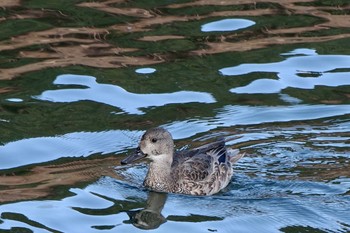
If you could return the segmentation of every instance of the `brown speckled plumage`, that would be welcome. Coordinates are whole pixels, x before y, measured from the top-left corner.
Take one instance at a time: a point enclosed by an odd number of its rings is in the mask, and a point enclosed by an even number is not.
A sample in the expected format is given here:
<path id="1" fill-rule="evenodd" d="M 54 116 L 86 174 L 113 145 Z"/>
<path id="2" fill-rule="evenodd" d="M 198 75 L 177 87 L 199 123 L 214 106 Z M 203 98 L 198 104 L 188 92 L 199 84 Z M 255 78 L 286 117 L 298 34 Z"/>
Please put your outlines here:
<path id="1" fill-rule="evenodd" d="M 225 143 L 223 139 L 216 142 L 199 147 L 192 150 L 182 151 L 178 153 L 174 153 L 174 144 L 171 134 L 166 130 L 162 128 L 154 128 L 147 131 L 142 137 L 136 154 L 125 159 L 122 163 L 126 164 L 141 157 L 145 157 L 151 160 L 148 172 L 144 181 L 144 185 L 148 188 L 155 191 L 163 192 L 180 193 L 194 195 L 211 195 L 216 193 L 228 185 L 232 177 L 233 172 L 232 168 L 232 164 L 242 157 L 244 154 L 239 154 L 237 150 L 226 148 Z"/>

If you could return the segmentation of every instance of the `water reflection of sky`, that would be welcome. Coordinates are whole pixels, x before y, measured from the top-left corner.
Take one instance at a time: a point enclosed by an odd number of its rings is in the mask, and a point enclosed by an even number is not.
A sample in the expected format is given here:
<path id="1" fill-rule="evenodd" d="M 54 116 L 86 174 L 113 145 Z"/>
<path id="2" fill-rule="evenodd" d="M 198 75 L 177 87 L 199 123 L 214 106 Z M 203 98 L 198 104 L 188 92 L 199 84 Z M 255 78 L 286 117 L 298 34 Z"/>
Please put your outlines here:
<path id="1" fill-rule="evenodd" d="M 178 144 L 188 143 L 190 147 L 223 135 L 231 139 L 227 144 L 241 149 L 247 155 L 234 166 L 235 172 L 231 184 L 222 193 L 209 197 L 193 197 L 170 194 L 163 210 L 167 222 L 154 232 L 264 232 L 350 232 L 349 121 L 350 107 L 348 87 L 320 88 L 311 92 L 317 86 L 335 87 L 350 84 L 350 55 L 346 45 L 349 41 L 346 1 L 221 1 L 185 1 L 125 1 L 65 1 L 73 4 L 55 4 L 64 1 L 2 1 L 1 27 L 5 29 L 13 24 L 18 25 L 2 33 L 1 79 L 0 93 L 3 98 L 0 107 L 1 117 L 0 164 L 1 178 L 0 232 L 141 232 L 128 222 L 128 212 L 146 207 L 147 192 L 141 184 L 148 168 L 142 163 L 128 167 L 111 167 L 110 160 L 117 161 L 128 150 L 136 147 L 143 129 L 160 124 L 170 130 Z M 104 67 L 129 72 L 146 85 L 139 89 L 151 91 L 140 93 L 130 88 L 131 82 L 123 75 L 119 76 L 127 86 L 103 82 Z M 31 84 L 54 73 L 66 70 L 83 70 L 84 66 L 101 68 L 101 76 L 67 75 L 58 76 L 50 88 Z M 177 90 L 154 92 L 154 76 L 168 78 L 167 71 L 173 72 L 170 78 Z M 86 122 L 97 117 L 88 117 L 92 106 L 109 106 L 99 109 L 101 115 L 107 115 L 106 122 Z M 288 52 L 285 48 L 298 47 L 302 42 L 309 47 L 315 46 L 321 50 L 299 49 Z M 183 112 L 165 112 L 170 109 L 160 107 L 169 104 L 179 105 Z M 48 124 L 45 116 L 52 117 L 60 128 Z M 276 54 L 274 50 L 283 50 L 279 57 L 262 56 L 267 53 Z M 125 121 L 130 129 L 125 131 L 118 128 Z M 28 93 L 35 96 L 38 101 L 28 101 Z M 134 180 L 119 180 L 119 175 L 124 175 Z M 99 164 L 102 157 L 107 157 L 106 165 Z M 84 169 L 92 162 L 97 169 Z M 83 101 L 73 106 L 56 103 L 69 103 Z M 233 17 L 247 17 L 256 21 L 241 19 Z M 79 113 L 71 111 L 82 105 Z M 88 75 L 93 68 L 89 68 L 83 73 Z M 153 118 L 154 113 L 160 113 L 160 117 Z M 330 55 L 317 54 L 322 50 Z M 65 175 L 74 178 L 65 180 Z M 203 58 L 199 54 L 210 54 Z M 203 79 L 205 83 L 196 86 Z M 72 120 L 69 114 L 76 114 Z M 329 97 L 325 95 L 334 91 Z"/>
<path id="2" fill-rule="evenodd" d="M 106 154 L 109 153 L 121 153 L 128 149 L 135 148 L 141 132 L 134 131 L 111 130 L 100 132 L 78 132 L 52 137 L 47 137 L 29 138 L 7 143 L 0 146 L 0 158 L 2 162 L 0 165 L 0 169 L 7 169 L 37 163 L 41 163 L 58 159 L 64 157 L 86 157 L 96 153 Z M 186 138 L 221 127 L 227 127 L 241 125 L 250 125 L 277 122 L 284 122 L 316 119 L 321 118 L 338 116 L 350 113 L 350 105 L 302 105 L 267 107 L 241 106 L 234 106 L 228 105 L 218 110 L 216 116 L 205 118 L 193 118 L 181 121 L 177 121 L 164 125 L 173 135 L 174 139 L 182 139 Z M 243 139 L 247 141 L 255 139 L 253 134 Z M 136 137 L 136 140 L 132 141 L 131 139 Z M 345 132 L 348 128 L 344 128 Z"/>
<path id="3" fill-rule="evenodd" d="M 350 69 L 350 56 L 346 55 L 318 55 L 315 50 L 305 49 L 298 49 L 291 52 L 282 54 L 286 58 L 283 61 L 271 63 L 251 64 L 242 64 L 237 66 L 224 68 L 219 70 L 222 75 L 231 76 L 245 75 L 253 72 L 266 73 L 272 73 L 276 74 L 278 79 L 271 79 L 262 77 L 245 86 L 233 88 L 230 91 L 234 93 L 247 93 L 251 94 L 258 93 L 279 93 L 284 89 L 290 87 L 304 89 L 313 89 L 315 86 L 320 85 L 334 87 L 344 85 L 350 85 L 350 71 L 348 70 L 342 71 L 341 69 Z"/>
<path id="4" fill-rule="evenodd" d="M 220 194 L 213 197 L 196 198 L 182 195 L 169 195 L 162 212 L 167 219 L 167 223 L 160 226 L 161 232 L 177 232 L 181 229 L 193 232 L 206 232 L 208 229 L 225 232 L 233 226 L 241 232 L 267 232 L 280 232 L 281 228 L 291 226 L 305 226 L 336 231 L 346 230 L 345 224 L 349 207 L 343 205 L 344 200 L 339 198 L 348 187 L 343 187 L 338 184 L 325 184 L 314 182 L 271 181 L 266 178 L 258 179 L 236 176 L 236 180 L 231 184 L 237 188 L 229 196 Z M 124 224 L 129 218 L 125 210 L 132 208 L 143 208 L 148 194 L 140 189 L 131 187 L 108 177 L 104 177 L 95 183 L 90 185 L 83 189 L 75 188 L 70 189 L 71 196 L 58 200 L 27 201 L 5 204 L 0 206 L 1 218 L 1 229 L 25 228 L 37 232 L 49 232 L 53 230 L 63 232 L 124 232 L 133 232 L 138 230 L 130 224 Z M 294 195 L 293 191 L 298 192 L 299 189 L 311 191 L 301 196 Z M 202 220 L 199 225 L 193 221 L 193 215 Z M 102 216 L 100 211 L 107 211 Z M 338 221 L 332 221 L 335 216 Z"/>
<path id="5" fill-rule="evenodd" d="M 349 72 L 341 72 L 337 69 L 350 67 L 350 56 L 342 55 L 318 55 L 315 50 L 307 49 L 297 49 L 288 53 L 281 54 L 287 58 L 281 62 L 261 64 L 244 64 L 239 66 L 220 69 L 221 73 L 225 75 L 243 75 L 252 72 L 270 72 L 277 73 L 279 79 L 258 79 L 244 87 L 232 88 L 231 92 L 244 93 L 263 93 L 278 92 L 287 87 L 312 88 L 316 85 L 325 85 L 334 86 L 350 84 Z M 76 132 L 50 137 L 29 138 L 6 143 L 0 146 L 0 156 L 1 160 L 0 169 L 6 169 L 55 160 L 64 157 L 86 157 L 96 153 L 106 154 L 115 152 L 119 153 L 136 146 L 137 140 L 130 142 L 135 135 L 139 136 L 140 132 L 134 131 L 110 130 L 102 132 Z M 281 98 L 290 103 L 290 106 L 258 106 L 226 105 L 216 109 L 214 117 L 194 117 L 187 119 L 174 121 L 165 125 L 173 135 L 174 139 L 181 139 L 186 138 L 221 127 L 230 127 L 240 125 L 250 125 L 277 122 L 302 121 L 339 116 L 350 114 L 350 105 L 308 105 L 300 104 L 300 100 L 281 94 Z M 59 75 L 54 82 L 60 89 L 46 91 L 34 98 L 55 102 L 71 102 L 85 100 L 93 101 L 117 107 L 130 114 L 143 114 L 141 108 L 146 108 L 152 106 L 160 106 L 171 103 L 188 103 L 192 102 L 211 103 L 216 101 L 210 93 L 187 91 L 181 91 L 172 93 L 150 94 L 139 94 L 131 93 L 116 85 L 96 83 L 96 77 L 79 75 Z M 314 75 L 311 77 L 299 77 L 300 73 Z M 247 142 L 253 138 L 244 138 Z M 79 85 L 79 87 L 73 87 L 68 85 Z"/>
<path id="6" fill-rule="evenodd" d="M 148 68 L 150 67 L 146 68 L 140 68 L 135 70 L 136 73 L 141 74 L 150 74 L 156 72 L 156 69 L 152 68 Z"/>
<path id="7" fill-rule="evenodd" d="M 285 122 L 316 119 L 344 115 L 350 113 L 350 105 L 303 105 L 283 106 L 269 107 L 263 106 L 259 107 L 247 106 L 238 106 L 228 105 L 219 110 L 215 117 L 208 119 L 193 119 L 182 121 L 173 122 L 166 127 L 173 133 L 175 138 L 184 138 L 192 136 L 198 133 L 206 132 L 221 127 L 226 127 L 242 125 L 250 125 L 277 122 Z"/>
<path id="8" fill-rule="evenodd" d="M 98 153 L 103 154 L 118 152 L 120 153 L 135 146 L 135 144 L 130 145 L 130 139 L 141 133 L 136 131 L 109 130 L 111 131 L 95 132 L 76 132 L 63 135 L 48 137 L 29 138 L 7 143 L 4 145 L 0 146 L 0 158 L 1 160 L 0 169 L 8 169 L 22 166 L 50 161 L 65 157 L 86 157 L 90 155 Z"/>
<path id="9" fill-rule="evenodd" d="M 170 93 L 156 93 L 141 94 L 131 93 L 119 86 L 110 84 L 103 84 L 96 82 L 96 78 L 91 76 L 66 74 L 58 76 L 54 82 L 57 85 L 76 85 L 83 86 L 80 88 L 71 88 L 45 91 L 40 95 L 34 97 L 41 100 L 56 102 L 73 102 L 86 100 L 93 101 L 117 107 L 130 114 L 141 114 L 145 113 L 139 109 L 157 106 L 162 106 L 167 104 L 182 103 L 191 103 L 195 102 L 202 103 L 212 103 L 217 102 L 211 94 L 202 92 L 186 91 L 181 91 Z"/>
<path id="10" fill-rule="evenodd" d="M 242 19 L 225 19 L 221 20 L 212 22 L 202 25 L 201 30 L 203 32 L 208 32 L 229 31 L 233 31 L 249 27 L 255 24 L 255 22 L 250 20 Z"/>

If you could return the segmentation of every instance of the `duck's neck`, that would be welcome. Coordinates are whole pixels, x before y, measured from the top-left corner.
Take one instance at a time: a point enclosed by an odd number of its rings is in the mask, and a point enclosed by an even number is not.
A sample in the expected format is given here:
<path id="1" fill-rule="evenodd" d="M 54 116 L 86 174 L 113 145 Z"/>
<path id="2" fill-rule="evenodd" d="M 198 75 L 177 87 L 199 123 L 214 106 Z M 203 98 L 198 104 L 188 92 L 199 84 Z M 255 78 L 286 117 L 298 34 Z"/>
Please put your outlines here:
<path id="1" fill-rule="evenodd" d="M 150 163 L 148 172 L 146 178 L 144 182 L 145 186 L 153 190 L 163 192 L 169 192 L 169 188 L 171 187 L 173 181 L 172 178 L 171 173 L 171 169 L 172 159 L 170 159 L 165 160 L 161 160 L 153 161 Z"/>

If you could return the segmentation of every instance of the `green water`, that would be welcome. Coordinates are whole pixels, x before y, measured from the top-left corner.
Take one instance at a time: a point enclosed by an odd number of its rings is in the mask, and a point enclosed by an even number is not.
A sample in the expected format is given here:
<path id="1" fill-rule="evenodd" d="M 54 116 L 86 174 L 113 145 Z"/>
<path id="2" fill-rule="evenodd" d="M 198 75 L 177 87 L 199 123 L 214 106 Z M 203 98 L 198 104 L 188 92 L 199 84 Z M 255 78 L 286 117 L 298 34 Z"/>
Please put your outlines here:
<path id="1" fill-rule="evenodd" d="M 248 1 L 211 1 L 52 1 L 28 0 L 23 2 L 5 1 L 0 3 L 0 232 L 135 232 L 151 229 L 158 232 L 350 232 L 350 157 L 350 42 L 349 1 Z M 140 137 L 145 130 L 157 126 L 162 126 L 171 131 L 178 149 L 191 148 L 207 143 L 223 136 L 230 139 L 228 145 L 247 153 L 234 168 L 235 174 L 229 186 L 220 193 L 210 197 L 196 197 L 173 194 L 159 194 L 143 189 L 142 182 L 147 170 L 147 162 L 122 167 L 119 162 L 136 147 Z"/>

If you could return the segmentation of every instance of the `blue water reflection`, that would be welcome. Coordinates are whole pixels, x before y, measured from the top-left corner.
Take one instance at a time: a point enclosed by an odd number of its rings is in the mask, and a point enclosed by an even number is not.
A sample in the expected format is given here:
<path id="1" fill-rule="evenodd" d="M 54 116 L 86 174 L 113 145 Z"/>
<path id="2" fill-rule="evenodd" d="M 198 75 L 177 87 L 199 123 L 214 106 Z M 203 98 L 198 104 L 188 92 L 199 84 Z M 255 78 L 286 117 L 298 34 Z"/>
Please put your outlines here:
<path id="1" fill-rule="evenodd" d="M 315 50 L 303 49 L 298 49 L 281 55 L 286 56 L 285 60 L 279 62 L 255 64 L 242 64 L 237 66 L 224 68 L 219 70 L 222 75 L 233 76 L 244 75 L 255 72 L 264 73 L 264 72 L 276 74 L 276 79 L 264 78 L 258 79 L 245 86 L 233 88 L 230 91 L 234 93 L 247 93 L 251 94 L 260 93 L 279 93 L 284 89 L 290 87 L 304 89 L 312 89 L 318 85 L 334 87 L 344 85 L 350 85 L 350 71 L 348 70 L 343 71 L 340 69 L 349 69 L 350 65 L 350 55 L 318 55 Z"/>
<path id="2" fill-rule="evenodd" d="M 138 68 L 140 69 L 136 69 L 135 72 L 139 74 L 150 74 L 156 72 L 156 69 L 152 68 Z"/>
<path id="3" fill-rule="evenodd" d="M 347 114 L 350 114 L 350 105 L 303 105 L 281 106 L 255 106 L 246 106 L 228 105 L 218 110 L 217 115 L 212 118 L 198 119 L 193 118 L 188 120 L 173 122 L 165 126 L 173 133 L 174 138 L 184 138 L 192 136 L 198 133 L 205 132 L 221 127 L 225 127 L 243 125 L 249 125 L 276 122 L 285 122 L 316 119 L 330 117 L 339 116 Z"/>
<path id="4" fill-rule="evenodd" d="M 203 32 L 207 32 L 226 31 L 233 31 L 249 27 L 255 24 L 255 22 L 250 20 L 242 19 L 222 19 L 224 20 L 220 20 L 212 22 L 202 25 L 201 30 Z"/>
<path id="5" fill-rule="evenodd" d="M 93 132 L 75 132 L 57 136 L 47 137 L 29 138 L 7 143 L 0 146 L 0 158 L 1 160 L 0 169 L 6 169 L 18 167 L 36 163 L 41 163 L 58 159 L 64 157 L 87 157 L 96 153 L 106 154 L 111 153 L 119 153 L 135 147 L 142 132 L 136 131 L 110 130 L 111 131 Z M 227 105 L 222 108 L 217 110 L 217 114 L 212 117 L 195 117 L 181 121 L 174 121 L 168 124 L 162 125 L 172 133 L 174 140 L 188 138 L 200 133 L 206 132 L 221 127 L 227 127 L 243 125 L 250 125 L 277 122 L 285 122 L 316 119 L 350 114 L 350 105 L 299 105 L 270 107 L 262 106 L 241 106 Z M 244 141 L 255 140 L 254 136 L 249 134 L 244 137 Z M 347 132 L 349 127 L 344 127 L 342 132 Z"/>
<path id="6" fill-rule="evenodd" d="M 23 102 L 25 100 L 18 98 L 9 98 L 5 100 L 7 101 L 17 103 Z"/>
<path id="7" fill-rule="evenodd" d="M 167 222 L 159 227 L 160 232 L 175 232 L 174 229 L 185 229 L 192 232 L 205 232 L 209 230 L 225 232 L 233 227 L 241 232 L 280 232 L 281 228 L 291 226 L 302 226 L 341 232 L 347 229 L 346 222 L 350 207 L 343 204 L 346 199 L 350 201 L 347 197 L 339 198 L 346 188 L 342 188 L 346 183 L 325 184 L 315 182 L 275 181 L 264 178 L 253 179 L 240 175 L 235 175 L 235 181 L 230 185 L 235 189 L 228 193 L 224 193 L 211 197 L 194 197 L 178 195 L 169 195 L 162 212 Z M 130 209 L 137 210 L 145 206 L 143 204 L 147 198 L 147 192 L 126 185 L 109 177 L 105 177 L 83 189 L 73 188 L 69 190 L 72 196 L 60 200 L 28 201 L 0 205 L 1 219 L 0 228 L 4 230 L 19 227 L 31 230 L 35 232 L 49 232 L 53 231 L 68 232 L 136 232 L 136 228 L 130 224 L 126 224 L 129 217 L 127 213 Z M 190 221 L 196 215 L 200 224 Z M 309 193 L 300 194 L 297 190 L 309 190 Z M 338 221 L 331 221 L 335 216 Z M 104 215 L 98 214 L 104 210 Z M 183 219 L 179 222 L 175 219 Z"/>
<path id="8" fill-rule="evenodd" d="M 137 142 L 130 139 L 136 137 L 142 132 L 134 131 L 110 130 L 111 131 L 95 132 L 76 132 L 63 135 L 48 137 L 29 138 L 7 143 L 0 146 L 0 161 L 1 159 L 0 169 L 8 169 L 33 164 L 51 161 L 66 157 L 86 157 L 97 153 L 104 154 L 116 152 L 116 153 L 120 153 L 134 147 Z"/>
<path id="9" fill-rule="evenodd" d="M 131 93 L 119 86 L 110 84 L 101 84 L 96 81 L 96 77 L 81 75 L 64 74 L 66 75 L 59 75 L 54 82 L 55 85 L 79 85 L 83 88 L 71 88 L 55 90 L 49 90 L 45 91 L 40 95 L 33 97 L 40 100 L 55 102 L 73 102 L 87 100 L 101 103 L 117 107 L 130 114 L 145 114 L 140 108 L 145 108 L 157 106 L 162 106 L 167 104 L 184 103 L 191 103 L 195 102 L 202 103 L 212 103 L 217 102 L 211 94 L 202 92 L 186 91 L 180 91 L 171 93 L 149 94 L 141 94 Z"/>
<path id="10" fill-rule="evenodd" d="M 47 1 L 43 0 L 21 1 L 1 1 L 0 84 L 0 232 L 94 232 L 142 232 L 131 218 L 132 214 L 144 210 L 150 202 L 149 193 L 142 184 L 147 171 L 147 161 L 142 160 L 127 166 L 120 166 L 121 159 L 135 149 L 144 130 L 159 125 L 169 129 L 175 140 L 176 149 L 193 148 L 225 136 L 229 147 L 238 148 L 246 154 L 233 168 L 234 174 L 230 184 L 221 193 L 203 198 L 169 193 L 160 210 L 164 219 L 153 232 L 215 232 L 270 233 L 323 232 L 350 233 L 350 61 L 349 6 L 343 1 L 312 0 L 278 1 L 125 1 Z M 67 74 L 80 71 L 83 75 Z M 98 77 L 88 76 L 99 73 Z"/>

